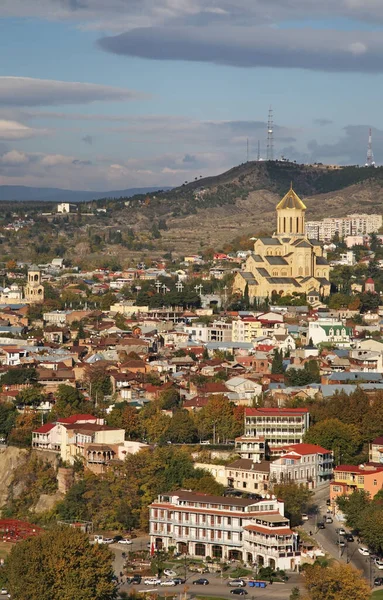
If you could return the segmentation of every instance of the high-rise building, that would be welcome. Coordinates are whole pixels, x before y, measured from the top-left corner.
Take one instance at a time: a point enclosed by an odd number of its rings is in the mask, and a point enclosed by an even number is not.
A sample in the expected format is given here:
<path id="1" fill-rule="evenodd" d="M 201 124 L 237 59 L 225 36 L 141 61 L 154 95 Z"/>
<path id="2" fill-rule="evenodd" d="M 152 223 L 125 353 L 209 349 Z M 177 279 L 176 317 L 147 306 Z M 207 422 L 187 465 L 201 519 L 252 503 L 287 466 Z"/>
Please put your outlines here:
<path id="1" fill-rule="evenodd" d="M 319 221 L 307 221 L 305 224 L 305 231 L 308 238 L 323 242 L 327 242 L 332 240 L 337 233 L 341 239 L 348 236 L 361 235 L 365 234 L 376 233 L 382 227 L 383 221 L 382 215 L 376 214 L 354 214 L 344 217 L 329 217 Z"/>

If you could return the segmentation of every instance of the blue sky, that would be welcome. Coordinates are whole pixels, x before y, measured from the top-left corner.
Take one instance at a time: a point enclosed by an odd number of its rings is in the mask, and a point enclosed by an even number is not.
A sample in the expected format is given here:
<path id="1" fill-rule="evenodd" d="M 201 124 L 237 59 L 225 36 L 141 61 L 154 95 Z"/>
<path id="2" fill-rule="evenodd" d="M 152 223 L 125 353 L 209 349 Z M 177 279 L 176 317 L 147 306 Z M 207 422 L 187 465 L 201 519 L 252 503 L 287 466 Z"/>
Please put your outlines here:
<path id="1" fill-rule="evenodd" d="M 274 111 L 276 157 L 283 155 L 300 162 L 321 162 L 343 164 L 364 164 L 369 126 L 372 130 L 376 162 L 383 162 L 383 126 L 380 103 L 383 90 L 383 2 L 379 0 L 337 0 L 284 0 L 96 0 L 2 0 L 0 7 L 0 47 L 3 58 L 0 65 L 0 184 L 10 184 L 102 190 L 158 185 L 176 185 L 198 176 L 219 173 L 245 160 L 247 137 L 250 141 L 250 158 L 256 157 L 258 139 L 265 155 L 267 114 L 270 104 Z"/>

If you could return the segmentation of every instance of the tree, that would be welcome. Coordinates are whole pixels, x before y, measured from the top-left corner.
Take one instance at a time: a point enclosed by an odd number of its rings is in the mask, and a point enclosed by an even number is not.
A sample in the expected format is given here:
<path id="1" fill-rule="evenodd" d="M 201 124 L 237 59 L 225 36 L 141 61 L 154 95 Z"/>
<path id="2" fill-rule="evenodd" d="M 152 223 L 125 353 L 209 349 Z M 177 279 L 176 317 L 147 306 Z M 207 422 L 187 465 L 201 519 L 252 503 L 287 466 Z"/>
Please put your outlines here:
<path id="1" fill-rule="evenodd" d="M 28 406 L 36 406 L 40 405 L 44 398 L 43 394 L 41 393 L 42 385 L 35 385 L 24 389 L 19 392 L 16 399 L 18 403 Z"/>
<path id="2" fill-rule="evenodd" d="M 26 447 L 30 447 L 32 439 L 32 431 L 41 425 L 41 418 L 37 411 L 31 410 L 26 408 L 23 412 L 16 417 L 15 424 L 9 435 L 8 440 L 11 445 Z"/>
<path id="3" fill-rule="evenodd" d="M 277 348 L 276 348 L 274 352 L 274 356 L 273 357 L 271 370 L 272 374 L 283 374 L 284 371 L 283 366 L 283 356 L 281 351 Z"/>
<path id="4" fill-rule="evenodd" d="M 140 439 L 141 429 L 139 416 L 137 411 L 134 407 L 130 406 L 125 403 L 121 403 L 120 405 L 115 405 L 111 412 L 107 417 L 107 423 L 111 426 L 120 428 L 125 430 L 125 437 L 128 439 Z"/>
<path id="5" fill-rule="evenodd" d="M 289 599 L 290 600 L 301 600 L 302 597 L 300 591 L 298 587 L 293 587 Z"/>
<path id="6" fill-rule="evenodd" d="M 336 461 L 339 465 L 341 462 L 348 463 L 357 455 L 361 447 L 361 438 L 358 430 L 356 426 L 352 424 L 342 423 L 339 419 L 333 418 L 324 420 L 315 424 L 306 432 L 304 440 L 305 442 L 319 445 L 329 450 L 333 450 Z"/>
<path id="7" fill-rule="evenodd" d="M 361 536 L 366 545 L 373 551 L 380 554 L 383 550 L 383 513 L 381 500 L 371 502 L 369 506 L 366 507 L 360 516 L 360 520 L 359 523 Z"/>
<path id="8" fill-rule="evenodd" d="M 273 489 L 276 496 L 284 501 L 285 505 L 285 514 L 290 520 L 293 527 L 301 523 L 301 515 L 306 512 L 310 501 L 314 493 L 305 486 L 288 482 L 290 483 L 283 483 L 275 485 Z"/>
<path id="9" fill-rule="evenodd" d="M 204 348 L 202 357 L 204 361 L 210 360 L 209 359 L 209 354 L 207 349 L 206 346 Z"/>
<path id="10" fill-rule="evenodd" d="M 74 387 L 64 384 L 60 384 L 58 387 L 56 397 L 56 402 L 52 412 L 55 417 L 60 417 L 62 418 L 70 416 L 77 413 L 86 412 L 90 412 L 82 393 Z"/>
<path id="11" fill-rule="evenodd" d="M 371 591 L 367 582 L 359 571 L 355 570 L 352 566 L 343 564 L 335 563 L 325 568 L 316 563 L 309 565 L 305 570 L 305 586 L 308 592 L 308 596 L 309 600 L 369 600 L 371 595 Z"/>
<path id="12" fill-rule="evenodd" d="M 13 403 L 0 403 L 0 434 L 3 435 L 8 436 L 15 424 L 16 419 L 17 415 L 17 410 Z"/>
<path id="13" fill-rule="evenodd" d="M 180 399 L 179 393 L 176 388 L 172 387 L 160 393 L 159 398 L 159 404 L 162 410 L 170 410 L 175 408 L 179 405 Z"/>
<path id="14" fill-rule="evenodd" d="M 5 373 L 1 379 L 1 383 L 4 385 L 14 385 L 30 383 L 31 385 L 37 381 L 37 372 L 35 368 L 23 367 L 18 367 L 9 370 Z"/>
<path id="15" fill-rule="evenodd" d="M 72 600 L 76 598 L 80 600 L 114 600 L 117 596 L 117 590 L 113 579 L 112 554 L 106 546 L 97 544 L 91 545 L 86 534 L 68 527 L 52 529 L 38 537 L 32 537 L 14 546 L 7 561 L 7 571 L 9 591 L 14 600 Z"/>
<path id="16" fill-rule="evenodd" d="M 346 524 L 351 528 L 356 530 L 360 529 L 362 515 L 370 503 L 369 494 L 363 490 L 355 490 L 351 495 L 343 495 L 337 498 L 336 502 L 341 512 L 346 515 Z"/>
<path id="17" fill-rule="evenodd" d="M 209 398 L 206 406 L 199 411 L 196 416 L 196 422 L 200 439 L 210 438 L 214 441 L 223 442 L 234 437 L 234 433 L 237 425 L 234 418 L 234 408 L 229 401 L 224 395 L 214 395 Z"/>
<path id="18" fill-rule="evenodd" d="M 198 440 L 197 429 L 193 420 L 188 411 L 184 410 L 177 410 L 173 415 L 166 434 L 168 440 L 174 443 L 192 443 Z"/>

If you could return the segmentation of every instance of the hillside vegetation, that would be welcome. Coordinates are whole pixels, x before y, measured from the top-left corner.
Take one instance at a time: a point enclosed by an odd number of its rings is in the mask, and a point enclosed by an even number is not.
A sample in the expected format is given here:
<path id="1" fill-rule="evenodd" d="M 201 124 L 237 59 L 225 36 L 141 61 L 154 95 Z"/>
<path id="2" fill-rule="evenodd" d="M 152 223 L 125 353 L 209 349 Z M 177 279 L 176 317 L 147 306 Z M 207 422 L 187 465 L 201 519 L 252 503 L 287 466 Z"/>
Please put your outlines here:
<path id="1" fill-rule="evenodd" d="M 361 168 L 354 166 L 332 168 L 321 165 L 301 165 L 279 162 L 250 162 L 238 166 L 218 176 L 197 180 L 171 190 L 120 198 L 104 198 L 81 204 L 77 214 L 64 216 L 55 214 L 55 206 L 48 203 L 19 203 L 15 205 L 2 204 L 3 211 L 0 226 L 11 222 L 16 212 L 23 216 L 27 212 L 35 221 L 35 225 L 16 233 L 4 231 L 2 251 L 6 258 L 31 259 L 41 263 L 61 255 L 80 266 L 106 265 L 116 263 L 124 266 L 146 258 L 151 258 L 171 252 L 174 256 L 200 252 L 210 247 L 218 250 L 237 236 L 253 236 L 262 233 L 272 233 L 275 225 L 275 206 L 292 182 L 295 190 L 307 204 L 307 219 L 319 219 L 325 216 L 340 216 L 357 212 L 381 212 L 383 196 L 383 168 Z M 42 214 L 51 211 L 52 215 Z"/>

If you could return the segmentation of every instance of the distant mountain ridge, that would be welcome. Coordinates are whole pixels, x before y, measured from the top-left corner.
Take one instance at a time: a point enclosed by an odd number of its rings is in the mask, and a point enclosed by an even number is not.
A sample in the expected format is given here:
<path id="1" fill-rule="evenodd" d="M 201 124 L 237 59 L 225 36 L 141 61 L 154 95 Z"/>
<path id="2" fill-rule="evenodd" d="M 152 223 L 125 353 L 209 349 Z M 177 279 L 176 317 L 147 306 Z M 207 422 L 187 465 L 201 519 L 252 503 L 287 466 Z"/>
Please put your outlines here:
<path id="1" fill-rule="evenodd" d="M 57 188 L 38 188 L 27 186 L 0 185 L 0 201 L 36 201 L 71 202 L 75 203 L 84 202 L 105 198 L 110 198 L 131 197 L 138 194 L 152 193 L 159 190 L 169 190 L 169 187 L 154 187 L 132 188 L 117 190 L 97 192 L 93 191 L 69 190 Z"/>

